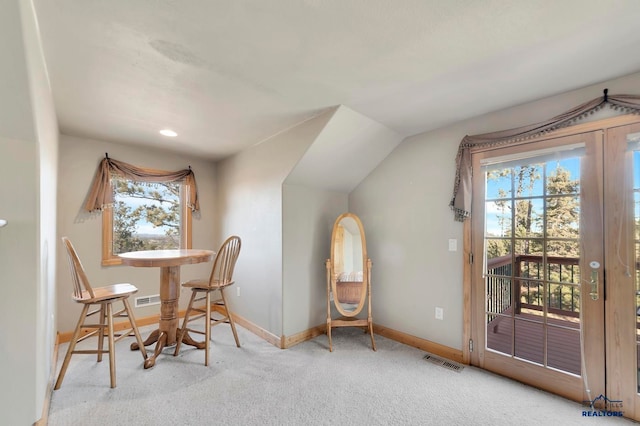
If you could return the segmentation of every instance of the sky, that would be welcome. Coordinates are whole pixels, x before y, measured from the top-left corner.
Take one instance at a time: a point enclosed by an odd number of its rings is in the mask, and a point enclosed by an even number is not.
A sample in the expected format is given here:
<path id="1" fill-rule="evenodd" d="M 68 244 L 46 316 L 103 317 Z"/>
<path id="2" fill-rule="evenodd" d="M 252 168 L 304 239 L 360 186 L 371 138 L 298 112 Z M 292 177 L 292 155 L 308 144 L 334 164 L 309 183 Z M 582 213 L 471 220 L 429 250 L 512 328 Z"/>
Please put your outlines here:
<path id="1" fill-rule="evenodd" d="M 136 198 L 126 196 L 116 193 L 115 200 L 118 201 L 123 201 L 133 209 L 145 204 L 150 205 L 156 205 L 165 204 L 165 208 L 169 203 L 161 203 L 155 200 Z M 165 235 L 165 227 L 155 227 L 150 223 L 143 219 L 138 222 L 137 230 L 136 234 L 144 234 Z M 163 196 L 167 198 L 171 198 L 178 199 L 171 194 L 167 193 Z M 150 190 L 161 190 L 163 187 L 149 187 Z"/>
<path id="2" fill-rule="evenodd" d="M 485 202 L 485 221 L 486 231 L 485 235 L 500 236 L 502 232 L 499 223 L 499 218 L 504 215 L 510 224 L 511 209 L 503 209 L 492 201 Z M 566 169 L 570 172 L 570 179 L 580 179 L 580 157 L 576 156 L 559 160 L 546 161 L 547 176 L 552 173 L 559 167 Z M 499 190 L 502 189 L 507 193 L 507 197 L 511 198 L 511 180 L 510 176 L 493 179 L 486 180 L 486 191 L 485 200 L 500 199 Z M 522 195 L 526 197 L 541 197 L 544 195 L 543 178 L 543 168 L 540 164 L 537 169 L 540 178 L 535 181 L 531 190 L 527 190 Z M 541 216 L 543 212 L 543 198 L 532 198 L 534 213 L 538 212 Z M 514 165 L 511 169 L 518 167 Z M 500 168 L 492 167 L 495 170 Z"/>

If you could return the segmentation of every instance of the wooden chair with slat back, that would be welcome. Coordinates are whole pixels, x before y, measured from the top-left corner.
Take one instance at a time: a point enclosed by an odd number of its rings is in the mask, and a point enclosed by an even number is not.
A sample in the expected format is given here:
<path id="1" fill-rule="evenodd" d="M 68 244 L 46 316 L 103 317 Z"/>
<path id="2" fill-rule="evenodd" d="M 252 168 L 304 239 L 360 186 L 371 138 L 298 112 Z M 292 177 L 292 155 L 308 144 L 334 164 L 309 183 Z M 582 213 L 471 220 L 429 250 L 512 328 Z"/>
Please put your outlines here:
<path id="1" fill-rule="evenodd" d="M 178 338 L 174 356 L 178 355 L 181 346 L 182 336 L 187 332 L 201 334 L 205 336 L 204 346 L 205 350 L 205 366 L 209 365 L 209 359 L 211 328 L 222 323 L 229 323 L 237 346 L 240 347 L 233 316 L 229 309 L 225 295 L 224 290 L 234 283 L 233 274 L 235 266 L 241 247 L 241 239 L 237 236 L 231 236 L 221 246 L 215 257 L 211 274 L 208 280 L 204 279 L 191 280 L 181 285 L 186 288 L 191 288 L 192 293 Z M 209 319 L 205 324 L 204 331 L 188 328 L 188 323 L 204 317 Z M 211 295 L 214 291 L 219 291 L 220 298 L 212 300 Z M 193 303 L 205 300 L 204 306 L 195 307 Z M 212 317 L 212 304 L 214 305 L 215 317 Z M 223 318 L 218 318 L 219 314 Z"/>
<path id="2" fill-rule="evenodd" d="M 115 357 L 115 343 L 127 336 L 135 335 L 144 360 L 148 357 L 135 321 L 131 307 L 128 300 L 129 296 L 136 293 L 138 289 L 130 283 L 124 283 L 95 288 L 91 286 L 80 260 L 70 240 L 66 237 L 61 237 L 67 252 L 73 287 L 72 299 L 83 306 L 81 314 L 72 337 L 54 388 L 59 389 L 73 354 L 97 354 L 97 361 L 102 362 L 102 353 L 108 353 L 110 366 L 110 380 L 111 388 L 116 387 Z M 98 335 L 97 349 L 81 350 L 76 350 L 76 344 L 94 335 Z M 128 318 L 129 328 L 115 334 L 113 318 Z M 91 324 L 84 322 L 90 317 L 98 313 L 99 322 Z M 120 310 L 114 313 L 113 303 L 122 302 L 124 307 Z M 104 337 L 108 337 L 108 350 L 104 350 Z M 82 329 L 87 329 L 91 331 L 81 336 Z"/>

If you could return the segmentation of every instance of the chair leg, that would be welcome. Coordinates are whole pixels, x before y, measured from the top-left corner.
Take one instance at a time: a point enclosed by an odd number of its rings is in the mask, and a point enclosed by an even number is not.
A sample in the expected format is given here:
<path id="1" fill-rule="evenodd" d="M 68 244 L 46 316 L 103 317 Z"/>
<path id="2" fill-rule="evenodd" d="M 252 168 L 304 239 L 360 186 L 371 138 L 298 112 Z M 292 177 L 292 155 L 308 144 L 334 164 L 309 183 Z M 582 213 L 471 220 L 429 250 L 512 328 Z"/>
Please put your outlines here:
<path id="1" fill-rule="evenodd" d="M 192 294 L 183 320 L 183 324 L 181 328 L 178 333 L 176 347 L 174 352 L 174 356 L 177 356 L 179 353 L 182 341 L 183 336 L 186 331 L 189 318 L 192 307 L 195 299 L 196 293 L 193 289 Z"/>
<path id="2" fill-rule="evenodd" d="M 76 327 L 65 356 L 61 369 L 54 387 L 54 390 L 58 390 L 62 383 L 71 357 L 74 351 L 87 313 L 89 308 L 89 304 L 85 304 L 83 308 Z"/>
<path id="3" fill-rule="evenodd" d="M 97 362 L 101 362 L 102 358 L 104 343 L 106 321 L 106 317 L 107 313 L 105 309 L 105 304 L 101 304 L 99 314 L 98 312 L 99 318 L 99 323 L 100 327 L 98 331 L 98 340 Z"/>
<path id="4" fill-rule="evenodd" d="M 225 295 L 224 294 L 224 289 L 220 289 L 220 291 L 227 317 L 231 326 L 231 327 L 237 347 L 240 347 L 240 345 L 234 321 L 230 311 L 228 308 L 228 306 Z"/>
<path id="5" fill-rule="evenodd" d="M 145 346 L 138 329 L 135 318 L 129 302 L 128 299 L 124 298 L 123 302 L 127 315 L 137 341 L 139 348 L 144 360 L 148 359 Z"/>
<path id="6" fill-rule="evenodd" d="M 371 337 L 372 347 L 373 350 L 376 351 L 376 346 L 374 338 L 373 325 L 372 321 L 370 318 L 368 321 L 368 326 Z"/>
<path id="7" fill-rule="evenodd" d="M 206 291 L 206 320 L 204 325 L 205 327 L 205 366 L 209 365 L 210 340 L 211 336 L 211 291 Z"/>
<path id="8" fill-rule="evenodd" d="M 116 377 L 115 354 L 115 343 L 113 325 L 113 311 L 112 302 L 106 304 L 107 311 L 108 333 L 109 356 L 111 389 L 116 387 Z"/>

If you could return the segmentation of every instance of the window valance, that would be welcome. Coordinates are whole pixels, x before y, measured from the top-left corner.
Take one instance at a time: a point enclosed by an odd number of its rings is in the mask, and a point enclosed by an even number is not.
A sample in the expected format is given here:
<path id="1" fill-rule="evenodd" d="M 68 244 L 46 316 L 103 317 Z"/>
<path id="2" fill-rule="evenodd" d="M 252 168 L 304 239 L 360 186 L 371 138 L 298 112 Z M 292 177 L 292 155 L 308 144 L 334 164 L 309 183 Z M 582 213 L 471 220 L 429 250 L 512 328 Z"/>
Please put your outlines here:
<path id="1" fill-rule="evenodd" d="M 476 148 L 503 145 L 531 138 L 567 126 L 589 114 L 601 109 L 606 104 L 615 109 L 620 109 L 626 112 L 640 113 L 640 95 L 608 95 L 606 88 L 603 96 L 594 99 L 556 116 L 540 122 L 511 129 L 471 136 L 467 135 L 462 140 L 459 146 L 456 158 L 456 174 L 454 184 L 453 197 L 450 203 L 450 207 L 454 212 L 455 220 L 462 222 L 471 215 L 472 180 L 471 148 Z"/>
<path id="2" fill-rule="evenodd" d="M 184 180 L 188 188 L 188 197 L 187 204 L 192 211 L 199 211 L 199 203 L 195 176 L 191 168 L 181 170 L 173 172 L 137 167 L 127 163 L 112 159 L 106 155 L 104 159 L 99 164 L 94 177 L 84 208 L 90 212 L 101 210 L 106 206 L 113 204 L 113 193 L 110 180 L 114 177 L 121 177 L 130 180 L 140 182 L 174 182 Z"/>

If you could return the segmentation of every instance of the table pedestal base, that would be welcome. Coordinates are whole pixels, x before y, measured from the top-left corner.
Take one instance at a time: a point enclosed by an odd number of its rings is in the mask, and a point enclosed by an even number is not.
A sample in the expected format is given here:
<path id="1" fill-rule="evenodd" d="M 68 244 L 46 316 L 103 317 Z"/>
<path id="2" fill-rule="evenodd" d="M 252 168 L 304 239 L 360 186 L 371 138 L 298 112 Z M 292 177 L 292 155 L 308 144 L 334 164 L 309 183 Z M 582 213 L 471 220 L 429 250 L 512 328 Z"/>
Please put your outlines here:
<path id="1" fill-rule="evenodd" d="M 168 338 L 169 336 L 167 332 L 156 329 L 142 342 L 146 346 L 156 343 L 153 355 L 149 356 L 144 362 L 144 368 L 147 369 L 152 367 L 155 365 L 156 359 L 162 352 L 163 349 L 168 346 L 172 346 L 176 344 L 176 342 L 168 343 Z M 186 331 L 182 338 L 182 343 L 201 349 L 205 349 L 205 342 L 196 342 Z M 131 350 L 139 350 L 139 346 L 137 342 L 135 342 L 130 345 Z M 179 336 L 180 330 L 176 328 L 176 336 Z"/>

